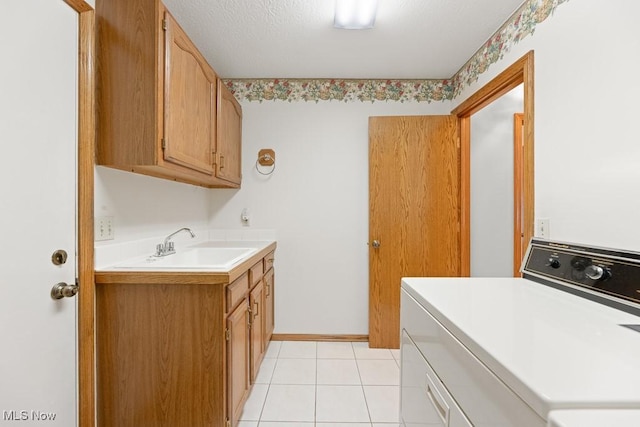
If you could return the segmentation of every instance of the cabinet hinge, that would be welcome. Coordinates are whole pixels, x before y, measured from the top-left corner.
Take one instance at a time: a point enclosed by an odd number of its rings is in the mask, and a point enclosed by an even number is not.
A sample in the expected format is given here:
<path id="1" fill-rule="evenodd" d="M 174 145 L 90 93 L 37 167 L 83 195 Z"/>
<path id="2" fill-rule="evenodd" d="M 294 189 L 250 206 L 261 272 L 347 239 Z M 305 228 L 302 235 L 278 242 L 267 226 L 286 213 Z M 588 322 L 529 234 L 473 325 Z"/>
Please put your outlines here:
<path id="1" fill-rule="evenodd" d="M 230 330 L 231 329 L 227 328 L 225 330 L 225 338 L 228 342 L 230 339 Z"/>
<path id="2" fill-rule="evenodd" d="M 166 149 L 166 142 L 164 138 L 162 138 L 161 141 L 161 147 L 163 150 Z"/>
<path id="3" fill-rule="evenodd" d="M 167 29 L 167 23 L 166 19 L 163 19 L 162 22 L 162 28 L 165 32 Z"/>

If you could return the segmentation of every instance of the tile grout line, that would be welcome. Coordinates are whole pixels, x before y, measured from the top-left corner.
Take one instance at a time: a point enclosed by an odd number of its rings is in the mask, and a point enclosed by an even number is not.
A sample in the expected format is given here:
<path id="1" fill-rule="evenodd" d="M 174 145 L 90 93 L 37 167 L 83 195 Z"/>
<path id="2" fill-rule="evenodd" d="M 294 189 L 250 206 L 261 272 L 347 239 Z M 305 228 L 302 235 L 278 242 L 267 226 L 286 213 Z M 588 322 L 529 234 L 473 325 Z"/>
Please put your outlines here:
<path id="1" fill-rule="evenodd" d="M 276 361 L 274 365 L 273 371 L 269 380 L 269 382 L 267 385 L 267 392 L 266 390 L 264 401 L 263 401 L 259 416 L 258 417 L 258 427 L 260 423 L 261 423 L 264 410 L 271 386 L 271 385 L 275 371 L 276 368 L 278 364 L 278 360 L 276 357 Z"/>
<path id="2" fill-rule="evenodd" d="M 276 368 L 278 364 L 279 356 L 281 350 L 282 344 L 278 345 L 278 350 L 275 356 L 275 361 L 273 370 L 269 379 L 269 381 L 267 385 L 267 392 L 266 392 L 264 401 L 262 405 L 260 413 L 258 417 L 258 427 L 262 421 L 262 418 L 268 395 L 271 388 L 272 383 Z M 270 343 L 272 342 L 271 340 Z"/>
<path id="3" fill-rule="evenodd" d="M 358 375 L 360 379 L 360 385 L 367 410 L 367 414 L 369 418 L 369 423 L 372 427 L 373 423 L 369 406 L 364 388 L 364 386 L 361 373 L 360 374 L 360 369 L 357 356 L 355 352 L 355 348 L 353 346 L 353 342 L 351 346 L 354 354 L 354 359 L 356 363 L 356 368 L 358 371 Z"/>

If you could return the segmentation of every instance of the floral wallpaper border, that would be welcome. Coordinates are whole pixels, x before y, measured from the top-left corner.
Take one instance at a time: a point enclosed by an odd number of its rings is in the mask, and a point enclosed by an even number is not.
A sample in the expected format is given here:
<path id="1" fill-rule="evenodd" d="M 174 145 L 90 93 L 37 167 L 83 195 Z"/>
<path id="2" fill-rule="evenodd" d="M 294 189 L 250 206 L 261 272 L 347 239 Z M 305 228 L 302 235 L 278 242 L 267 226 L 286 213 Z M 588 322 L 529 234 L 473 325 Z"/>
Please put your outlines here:
<path id="1" fill-rule="evenodd" d="M 454 98 L 466 87 L 478 80 L 479 75 L 485 72 L 490 65 L 500 60 L 515 45 L 527 36 L 533 34 L 537 25 L 551 16 L 557 7 L 570 0 L 529 0 L 520 7 L 503 25 L 467 62 L 451 79 L 455 87 Z"/>
<path id="2" fill-rule="evenodd" d="M 452 99 L 455 89 L 451 81 L 445 80 L 360 80 L 338 79 L 239 79 L 224 82 L 239 100 L 258 101 L 279 100 L 291 102 L 296 101 L 312 101 L 316 102 L 334 100 L 348 102 L 398 101 L 403 102 L 409 101 L 428 102 Z"/>
<path id="3" fill-rule="evenodd" d="M 292 102 L 299 101 L 308 101 L 317 102 L 322 101 L 365 102 L 386 101 L 406 102 L 413 101 L 430 103 L 436 101 L 453 100 L 466 87 L 478 80 L 479 75 L 485 72 L 490 65 L 500 60 L 514 45 L 527 36 L 533 34 L 537 25 L 551 16 L 557 7 L 570 0 L 527 0 L 489 39 L 452 78 L 444 80 L 368 80 L 334 79 L 230 79 L 223 81 L 238 100 L 258 101 L 259 102 L 277 100 Z"/>

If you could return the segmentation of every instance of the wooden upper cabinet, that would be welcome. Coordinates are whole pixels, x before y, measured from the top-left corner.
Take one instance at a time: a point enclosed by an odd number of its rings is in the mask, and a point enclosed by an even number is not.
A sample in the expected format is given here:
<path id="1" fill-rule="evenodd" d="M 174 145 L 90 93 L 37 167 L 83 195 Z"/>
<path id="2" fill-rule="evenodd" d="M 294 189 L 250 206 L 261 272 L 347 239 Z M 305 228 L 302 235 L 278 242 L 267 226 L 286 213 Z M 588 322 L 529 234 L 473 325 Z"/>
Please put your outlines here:
<path id="1" fill-rule="evenodd" d="M 233 95 L 220 80 L 218 86 L 218 102 L 217 111 L 218 117 L 216 161 L 216 176 L 221 179 L 239 185 L 241 181 L 241 146 L 242 124 L 242 110 L 240 105 Z"/>
<path id="2" fill-rule="evenodd" d="M 167 11 L 163 25 L 165 36 L 164 121 L 164 137 L 162 143 L 165 160 L 209 175 L 214 175 L 213 161 L 216 133 L 216 98 L 217 76 L 172 16 Z"/>
<path id="3" fill-rule="evenodd" d="M 217 144 L 218 133 L 227 136 L 227 129 L 238 128 L 238 117 L 224 113 L 235 121 L 219 130 L 218 99 L 218 76 L 160 0 L 96 0 L 97 46 L 97 164 L 153 176 L 210 187 L 239 187 L 240 134 L 232 133 L 238 145 L 232 148 L 225 143 Z M 221 103 L 226 106 L 230 101 Z"/>

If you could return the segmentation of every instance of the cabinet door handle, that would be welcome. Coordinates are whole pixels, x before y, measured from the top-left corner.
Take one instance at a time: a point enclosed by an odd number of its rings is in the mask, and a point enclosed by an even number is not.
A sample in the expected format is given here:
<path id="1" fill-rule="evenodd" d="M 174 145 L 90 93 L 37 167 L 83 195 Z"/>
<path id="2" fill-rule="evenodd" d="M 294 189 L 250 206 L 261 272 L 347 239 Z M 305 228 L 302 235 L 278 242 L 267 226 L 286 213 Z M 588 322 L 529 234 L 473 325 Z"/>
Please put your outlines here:
<path id="1" fill-rule="evenodd" d="M 223 169 L 224 167 L 224 156 L 220 156 L 220 169 Z"/>
<path id="2" fill-rule="evenodd" d="M 270 285 L 268 284 L 266 284 L 266 292 L 265 296 L 269 296 L 270 294 Z"/>
<path id="3" fill-rule="evenodd" d="M 258 316 L 259 312 L 258 307 L 259 309 L 259 304 L 258 302 L 254 302 L 255 309 L 254 314 L 254 318 Z"/>
<path id="4" fill-rule="evenodd" d="M 448 427 L 449 408 L 435 386 L 429 375 L 426 375 L 426 393 L 433 406 L 441 419 L 444 425 Z"/>

